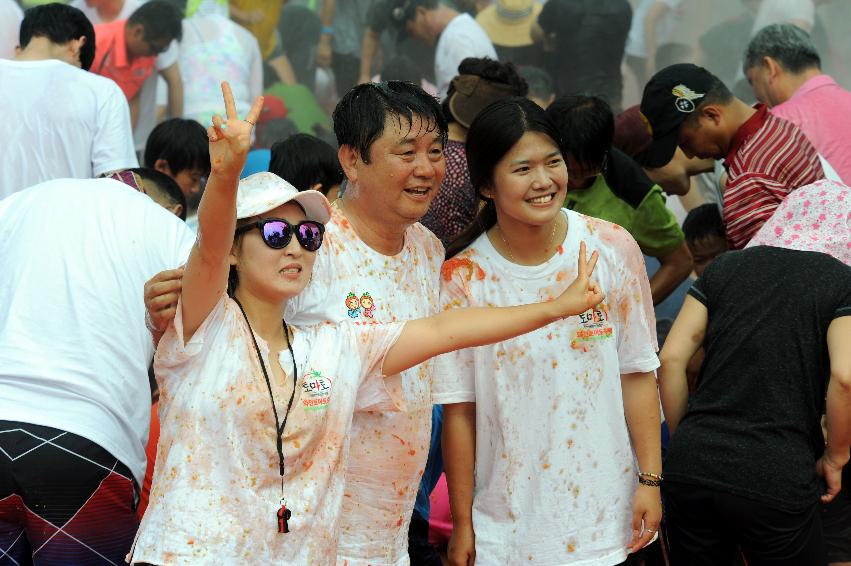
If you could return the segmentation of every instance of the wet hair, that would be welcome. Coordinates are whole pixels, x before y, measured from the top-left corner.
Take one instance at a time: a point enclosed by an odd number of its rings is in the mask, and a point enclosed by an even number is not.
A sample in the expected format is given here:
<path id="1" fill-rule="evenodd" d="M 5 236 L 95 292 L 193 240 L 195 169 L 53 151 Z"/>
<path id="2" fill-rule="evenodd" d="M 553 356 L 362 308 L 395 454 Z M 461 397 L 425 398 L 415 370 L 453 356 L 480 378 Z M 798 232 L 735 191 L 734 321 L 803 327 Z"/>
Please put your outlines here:
<path id="1" fill-rule="evenodd" d="M 594 168 L 601 167 L 613 143 L 614 131 L 614 117 L 610 105 L 600 97 L 585 95 L 566 95 L 558 98 L 547 108 L 547 114 L 556 125 L 562 140 L 564 151 L 571 156 L 583 167 Z"/>
<path id="2" fill-rule="evenodd" d="M 297 134 L 285 140 L 276 143 L 272 146 L 269 171 L 286 180 L 300 191 L 307 190 L 316 184 L 320 184 L 320 190 L 324 195 L 334 186 L 341 184 L 344 177 L 338 158 L 337 152 L 333 147 L 317 137 L 307 134 Z"/>
<path id="3" fill-rule="evenodd" d="M 182 37 L 182 12 L 173 4 L 163 0 L 150 0 L 141 6 L 131 14 L 128 20 L 128 25 L 142 25 L 144 29 L 144 37 L 146 41 L 161 39 L 170 41 L 175 40 L 180 41 Z"/>
<path id="4" fill-rule="evenodd" d="M 451 258 L 469 246 L 481 235 L 497 223 L 496 206 L 492 200 L 481 196 L 482 189 L 493 186 L 493 171 L 499 162 L 527 132 L 537 132 L 548 136 L 562 150 L 558 130 L 545 111 L 532 101 L 522 97 L 513 97 L 496 101 L 488 106 L 477 115 L 467 133 L 466 152 L 471 182 L 485 203 L 474 220 L 447 248 L 446 257 Z"/>
<path id="5" fill-rule="evenodd" d="M 148 184 L 146 192 L 154 200 L 158 202 L 167 202 L 172 206 L 177 205 L 181 205 L 181 214 L 178 216 L 185 221 L 187 213 L 187 204 L 185 196 L 175 181 L 167 175 L 152 168 L 144 167 L 131 169 L 129 170 Z M 150 185 L 153 185 L 153 193 Z"/>
<path id="6" fill-rule="evenodd" d="M 689 212 L 684 221 L 682 227 L 687 242 L 694 242 L 702 240 L 709 237 L 717 237 L 722 239 L 726 239 L 725 226 L 718 205 L 714 203 L 707 203 L 693 209 Z"/>
<path id="7" fill-rule="evenodd" d="M 356 86 L 347 92 L 339 102 L 333 113 L 333 122 L 338 144 L 348 146 L 358 152 L 364 163 L 370 163 L 370 151 L 374 142 L 383 135 L 386 120 L 389 116 L 398 121 L 402 128 L 406 121 L 409 128 L 413 127 L 414 117 L 418 115 L 422 119 L 425 132 L 437 131 L 439 143 L 446 143 L 447 124 L 437 100 L 417 86 L 410 83 L 399 81 L 368 83 Z"/>
<path id="8" fill-rule="evenodd" d="M 158 159 L 163 159 L 167 162 L 172 174 L 176 175 L 185 170 L 199 170 L 204 175 L 209 175 L 210 169 L 209 142 L 206 131 L 202 125 L 194 120 L 179 118 L 172 118 L 157 125 L 151 132 L 147 140 L 144 152 L 144 166 L 152 169 Z"/>
<path id="9" fill-rule="evenodd" d="M 480 77 L 491 83 L 496 83 L 508 85 L 513 89 L 513 96 L 526 96 L 530 87 L 525 79 L 521 77 L 513 63 L 509 62 L 502 62 L 485 57 L 483 58 L 469 57 L 462 60 L 458 67 L 458 75 L 472 75 Z M 441 106 L 443 112 L 448 122 L 454 121 L 449 108 L 449 98 L 456 90 L 451 83 L 447 93 Z"/>
<path id="10" fill-rule="evenodd" d="M 555 89 L 554 82 L 550 74 L 546 71 L 538 67 L 530 66 L 521 66 L 518 70 L 519 75 L 526 81 L 529 91 L 527 94 L 544 100 L 555 94 Z"/>
<path id="11" fill-rule="evenodd" d="M 19 38 L 19 44 L 22 49 L 26 47 L 34 37 L 45 37 L 52 43 L 59 45 L 64 45 L 71 41 L 84 37 L 85 41 L 80 50 L 80 61 L 82 70 L 89 70 L 94 60 L 96 44 L 94 27 L 81 10 L 67 5 L 56 3 L 51 3 L 33 7 L 27 10 L 20 27 Z"/>
<path id="12" fill-rule="evenodd" d="M 808 69 L 821 67 L 821 59 L 815 46 L 809 34 L 797 26 L 790 24 L 773 24 L 763 28 L 752 38 L 745 51 L 743 69 L 745 73 L 752 68 L 761 65 L 764 57 L 770 57 L 778 62 L 783 69 L 794 74 L 798 74 Z"/>

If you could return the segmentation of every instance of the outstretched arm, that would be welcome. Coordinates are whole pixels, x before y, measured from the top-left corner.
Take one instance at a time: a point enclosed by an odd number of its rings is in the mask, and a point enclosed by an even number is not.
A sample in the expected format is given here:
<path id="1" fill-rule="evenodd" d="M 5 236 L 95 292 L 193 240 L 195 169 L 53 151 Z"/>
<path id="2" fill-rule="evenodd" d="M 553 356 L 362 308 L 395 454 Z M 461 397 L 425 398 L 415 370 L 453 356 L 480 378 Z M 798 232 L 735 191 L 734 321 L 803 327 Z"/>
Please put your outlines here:
<path id="1" fill-rule="evenodd" d="M 452 309 L 431 317 L 414 320 L 406 324 L 399 338 L 386 355 L 383 367 L 383 375 L 393 375 L 440 354 L 468 347 L 479 346 L 499 342 L 535 330 L 557 320 L 584 312 L 602 301 L 605 295 L 591 278 L 598 255 L 595 251 L 590 260 L 586 261 L 584 241 L 580 247 L 578 276 L 562 295 L 552 301 L 514 307 Z"/>
<path id="2" fill-rule="evenodd" d="M 188 341 L 206 318 L 219 300 L 226 286 L 229 267 L 228 256 L 233 243 L 236 217 L 236 195 L 240 173 L 245 163 L 250 144 L 251 130 L 260 113 L 263 100 L 259 97 L 245 119 L 239 119 L 230 86 L 225 81 L 222 86 L 227 118 L 226 122 L 218 115 L 213 116 L 213 126 L 208 129 L 211 166 L 211 172 L 198 212 L 199 228 L 198 237 L 188 259 L 183 278 L 182 312 L 184 340 Z"/>

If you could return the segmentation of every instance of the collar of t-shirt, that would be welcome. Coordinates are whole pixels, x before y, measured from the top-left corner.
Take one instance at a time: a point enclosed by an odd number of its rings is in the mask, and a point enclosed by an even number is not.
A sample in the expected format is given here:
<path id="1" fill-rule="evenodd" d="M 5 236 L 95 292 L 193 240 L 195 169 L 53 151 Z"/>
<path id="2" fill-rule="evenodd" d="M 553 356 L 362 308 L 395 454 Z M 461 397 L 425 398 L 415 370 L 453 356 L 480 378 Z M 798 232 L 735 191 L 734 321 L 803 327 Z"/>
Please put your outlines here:
<path id="1" fill-rule="evenodd" d="M 759 103 L 754 107 L 756 111 L 737 131 L 732 141 L 731 147 L 724 161 L 725 168 L 731 164 L 733 159 L 740 149 L 742 145 L 758 131 L 762 128 L 766 120 L 768 113 L 767 107 L 763 104 Z"/>

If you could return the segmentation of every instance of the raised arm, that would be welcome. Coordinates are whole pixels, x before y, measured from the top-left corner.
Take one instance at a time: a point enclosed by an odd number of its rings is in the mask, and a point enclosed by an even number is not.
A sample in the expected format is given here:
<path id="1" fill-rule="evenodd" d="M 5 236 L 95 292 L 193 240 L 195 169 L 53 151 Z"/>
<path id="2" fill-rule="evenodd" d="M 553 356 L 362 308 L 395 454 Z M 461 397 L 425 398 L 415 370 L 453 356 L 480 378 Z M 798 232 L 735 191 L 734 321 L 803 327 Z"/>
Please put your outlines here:
<path id="1" fill-rule="evenodd" d="M 577 278 L 559 297 L 551 301 L 515 307 L 473 308 L 452 309 L 431 317 L 414 320 L 407 323 L 400 336 L 385 358 L 383 368 L 384 375 L 392 375 L 416 365 L 436 355 L 468 347 L 479 346 L 498 342 L 524 334 L 566 317 L 579 314 L 600 303 L 605 297 L 598 285 L 590 279 L 598 257 L 596 250 L 587 262 L 584 241 L 580 246 Z"/>
<path id="2" fill-rule="evenodd" d="M 693 355 L 702 345 L 708 321 L 708 312 L 706 307 L 694 297 L 687 295 L 682 308 L 667 337 L 660 355 L 659 383 L 663 410 L 670 433 L 673 435 L 686 410 L 688 398 L 688 388 L 686 368 Z"/>
<path id="3" fill-rule="evenodd" d="M 222 85 L 227 118 L 226 122 L 218 115 L 213 116 L 213 125 L 208 130 L 211 166 L 211 172 L 198 212 L 199 228 L 197 240 L 191 251 L 183 276 L 182 312 L 184 340 L 188 341 L 217 303 L 226 287 L 229 267 L 228 258 L 233 242 L 236 214 L 236 195 L 239 177 L 249 151 L 251 130 L 259 115 L 262 107 L 262 97 L 258 98 L 245 119 L 239 119 L 230 87 L 226 81 Z"/>

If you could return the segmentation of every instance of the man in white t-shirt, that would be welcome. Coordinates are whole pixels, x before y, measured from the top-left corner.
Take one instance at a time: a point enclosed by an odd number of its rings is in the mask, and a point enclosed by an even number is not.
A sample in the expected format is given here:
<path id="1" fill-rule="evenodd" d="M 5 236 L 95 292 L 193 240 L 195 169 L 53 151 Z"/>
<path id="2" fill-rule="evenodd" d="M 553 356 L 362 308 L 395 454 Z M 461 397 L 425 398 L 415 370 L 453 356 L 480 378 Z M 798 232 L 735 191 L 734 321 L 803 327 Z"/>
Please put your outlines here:
<path id="1" fill-rule="evenodd" d="M 15 60 L 0 60 L 0 121 L 8 125 L 0 143 L 0 199 L 31 185 L 57 178 L 90 178 L 115 170 L 137 167 L 138 163 L 133 148 L 129 110 L 125 97 L 114 82 L 86 71 L 93 61 L 95 47 L 93 26 L 79 10 L 60 4 L 49 4 L 29 9 L 21 25 L 21 50 Z"/>
<path id="2" fill-rule="evenodd" d="M 458 74 L 458 65 L 466 58 L 470 57 L 498 59 L 496 51 L 487 34 L 478 22 L 468 14 L 462 13 L 435 0 L 395 0 L 391 4 L 391 18 L 399 27 L 403 27 L 410 36 L 435 47 L 434 70 L 439 99 L 445 99 L 451 80 Z"/>
<path id="3" fill-rule="evenodd" d="M 146 468 L 145 448 L 149 429 L 151 398 L 147 369 L 155 349 L 145 322 L 143 285 L 154 273 L 181 265 L 195 240 L 182 221 L 145 195 L 113 179 L 57 179 L 28 188 L 0 201 L 0 366 L 0 528 L 0 550 L 15 564 L 31 564 L 35 552 L 41 565 L 100 563 L 123 564 L 138 525 L 135 506 Z"/>
<path id="4" fill-rule="evenodd" d="M 343 197 L 335 201 L 322 248 L 317 253 L 313 279 L 306 289 L 288 305 L 287 321 L 301 325 L 332 321 L 353 320 L 360 323 L 387 322 L 430 316 L 438 311 L 439 280 L 444 251 L 440 241 L 418 221 L 428 209 L 441 184 L 445 171 L 443 152 L 447 126 L 437 101 L 418 87 L 406 82 L 360 84 L 344 96 L 334 111 L 334 128 L 340 148 L 338 157 L 349 182 Z M 338 566 L 408 566 L 408 527 L 430 446 L 432 408 L 430 363 L 426 363 L 384 380 L 382 384 L 404 394 L 405 407 L 387 407 L 385 392 L 363 387 L 359 390 L 350 437 L 350 447 L 338 545 Z M 164 328 L 174 315 L 177 294 L 164 291 L 177 285 L 170 274 L 162 274 L 150 282 L 146 304 L 157 327 Z"/>

